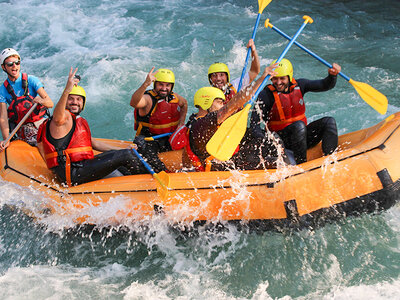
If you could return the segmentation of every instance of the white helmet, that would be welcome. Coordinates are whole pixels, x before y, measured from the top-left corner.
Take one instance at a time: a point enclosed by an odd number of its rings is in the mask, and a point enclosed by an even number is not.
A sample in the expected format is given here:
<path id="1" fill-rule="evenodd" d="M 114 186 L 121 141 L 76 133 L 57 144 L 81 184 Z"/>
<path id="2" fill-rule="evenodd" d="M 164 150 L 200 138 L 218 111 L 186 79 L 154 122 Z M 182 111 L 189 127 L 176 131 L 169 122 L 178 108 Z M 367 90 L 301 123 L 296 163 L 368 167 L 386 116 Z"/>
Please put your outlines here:
<path id="1" fill-rule="evenodd" d="M 15 55 L 17 55 L 21 60 L 21 57 L 17 51 L 15 49 L 11 48 L 6 48 L 1 52 L 0 57 L 1 65 L 3 65 L 5 60 L 9 57 Z"/>

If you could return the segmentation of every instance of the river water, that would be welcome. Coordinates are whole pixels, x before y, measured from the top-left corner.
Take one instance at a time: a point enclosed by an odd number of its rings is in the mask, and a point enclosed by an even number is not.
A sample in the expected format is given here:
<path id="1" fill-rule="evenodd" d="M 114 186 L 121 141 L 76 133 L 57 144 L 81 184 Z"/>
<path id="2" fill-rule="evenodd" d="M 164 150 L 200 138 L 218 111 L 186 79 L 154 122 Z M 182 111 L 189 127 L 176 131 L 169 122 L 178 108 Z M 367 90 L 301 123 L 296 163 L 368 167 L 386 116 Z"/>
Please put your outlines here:
<path id="1" fill-rule="evenodd" d="M 0 179 L 0 294 L 2 299 L 393 299 L 400 296 L 400 205 L 382 213 L 347 219 L 315 230 L 285 233 L 268 232 L 261 234 L 239 232 L 233 226 L 222 232 L 205 231 L 190 235 L 183 235 L 173 230 L 161 219 L 150 222 L 144 230 L 132 223 L 130 232 L 105 227 L 102 232 L 80 231 L 68 232 L 63 230 L 63 221 L 52 219 L 39 223 L 11 209 L 7 204 L 41 201 L 39 194 Z M 39 77 L 53 101 L 58 101 L 71 66 L 78 67 L 88 97 L 83 116 L 89 121 L 94 137 L 133 139 L 133 109 L 129 106 L 130 96 L 141 84 L 152 67 L 173 69 L 176 76 L 175 91 L 189 100 L 189 113 L 194 111 L 192 100 L 196 89 L 208 85 L 207 70 L 211 63 L 221 61 L 228 65 L 233 78 L 240 76 L 246 54 L 245 46 L 251 35 L 258 11 L 258 1 L 208 0 L 174 0 L 156 1 L 144 0 L 106 1 L 94 0 L 82 1 L 27 0 L 23 1 L 0 1 L 0 46 L 17 48 L 22 57 L 22 70 Z M 255 43 L 264 67 L 279 55 L 288 42 L 272 30 L 264 27 L 265 19 L 289 35 L 293 35 L 303 23 L 302 15 L 310 15 L 315 22 L 306 26 L 298 41 L 331 63 L 336 62 L 342 66 L 342 72 L 354 80 L 367 83 L 386 95 L 389 101 L 388 113 L 383 116 L 371 108 L 348 82 L 340 78 L 334 90 L 320 94 L 306 94 L 307 116 L 311 121 L 326 115 L 335 116 L 340 134 L 371 126 L 400 109 L 400 2 L 396 0 L 297 1 L 273 0 L 263 12 Z M 294 78 L 318 79 L 327 75 L 327 68 L 294 45 L 286 56 L 294 63 Z"/>

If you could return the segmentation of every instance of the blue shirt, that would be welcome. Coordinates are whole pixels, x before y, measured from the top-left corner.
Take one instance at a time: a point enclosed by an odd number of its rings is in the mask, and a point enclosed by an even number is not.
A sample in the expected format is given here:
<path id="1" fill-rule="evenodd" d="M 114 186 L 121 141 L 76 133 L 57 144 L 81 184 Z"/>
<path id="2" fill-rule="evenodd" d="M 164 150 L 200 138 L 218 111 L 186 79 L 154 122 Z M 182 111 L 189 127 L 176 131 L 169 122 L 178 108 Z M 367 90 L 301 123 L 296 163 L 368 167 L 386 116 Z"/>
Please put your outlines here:
<path id="1" fill-rule="evenodd" d="M 30 95 L 34 98 L 37 96 L 37 90 L 44 86 L 43 85 L 40 80 L 36 77 L 31 75 L 28 75 L 28 86 Z M 14 82 L 13 82 L 7 78 L 7 79 L 9 83 L 12 87 L 17 97 L 23 96 L 24 92 L 23 88 L 22 87 L 22 73 L 21 73 L 18 79 Z M 0 103 L 5 103 L 10 104 L 12 100 L 12 97 L 8 92 L 6 88 L 3 83 L 0 88 Z"/>

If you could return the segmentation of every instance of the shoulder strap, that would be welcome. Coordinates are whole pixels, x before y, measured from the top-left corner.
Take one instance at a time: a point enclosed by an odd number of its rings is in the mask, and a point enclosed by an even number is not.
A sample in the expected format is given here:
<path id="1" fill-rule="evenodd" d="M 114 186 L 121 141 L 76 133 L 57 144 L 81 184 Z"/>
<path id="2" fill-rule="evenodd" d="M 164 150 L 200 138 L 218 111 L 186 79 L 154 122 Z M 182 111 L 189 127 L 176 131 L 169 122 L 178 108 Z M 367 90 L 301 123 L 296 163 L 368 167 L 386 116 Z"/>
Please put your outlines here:
<path id="1" fill-rule="evenodd" d="M 28 77 L 27 73 L 22 73 L 22 87 L 24 91 L 24 96 L 30 95 L 29 94 L 28 81 Z"/>
<path id="2" fill-rule="evenodd" d="M 15 99 L 16 101 L 17 97 L 15 93 L 14 90 L 10 84 L 9 83 L 7 78 L 4 82 L 4 85 L 7 91 L 11 96 L 14 101 Z"/>

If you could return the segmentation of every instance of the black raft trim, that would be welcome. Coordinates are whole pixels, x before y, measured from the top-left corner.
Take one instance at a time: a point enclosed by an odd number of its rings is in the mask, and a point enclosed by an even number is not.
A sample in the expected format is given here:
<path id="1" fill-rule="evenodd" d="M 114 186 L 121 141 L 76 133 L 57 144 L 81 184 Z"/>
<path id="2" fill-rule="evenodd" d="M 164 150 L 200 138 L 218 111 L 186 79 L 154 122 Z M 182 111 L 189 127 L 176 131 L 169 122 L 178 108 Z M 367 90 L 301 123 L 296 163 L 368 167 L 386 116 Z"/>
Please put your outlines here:
<path id="1" fill-rule="evenodd" d="M 385 168 L 378 172 L 377 171 L 377 175 L 381 182 L 383 187 L 385 188 L 393 184 L 393 181 L 387 169 Z"/>
<path id="2" fill-rule="evenodd" d="M 289 221 L 296 222 L 299 220 L 299 214 L 297 205 L 296 200 L 294 200 L 284 201 L 284 205 L 287 216 L 287 218 Z"/>

